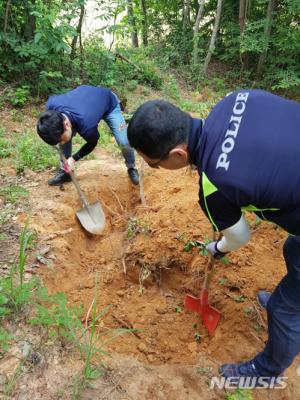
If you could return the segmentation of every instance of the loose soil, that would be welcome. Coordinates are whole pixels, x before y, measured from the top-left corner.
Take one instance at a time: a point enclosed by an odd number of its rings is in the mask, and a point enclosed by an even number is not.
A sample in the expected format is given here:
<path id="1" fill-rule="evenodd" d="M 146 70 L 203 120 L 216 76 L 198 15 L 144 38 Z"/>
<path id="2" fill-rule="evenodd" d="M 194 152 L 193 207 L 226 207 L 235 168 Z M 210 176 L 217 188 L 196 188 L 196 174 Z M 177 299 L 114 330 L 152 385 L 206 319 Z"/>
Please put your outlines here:
<path id="1" fill-rule="evenodd" d="M 51 173 L 38 174 L 39 185 L 31 188 L 32 213 L 29 225 L 37 231 L 40 241 L 51 249 L 45 256 L 49 262 L 40 263 L 38 273 L 51 293 L 61 291 L 65 292 L 71 304 L 83 304 L 85 316 L 93 300 L 95 284 L 97 280 L 97 311 L 112 305 L 101 324 L 108 328 L 135 327 L 136 332 L 123 335 L 111 343 L 108 348 L 113 357 L 111 368 L 120 373 L 121 391 L 113 385 L 107 399 L 224 399 L 225 393 L 219 390 L 208 390 L 207 379 L 217 373 L 217 367 L 224 362 L 237 362 L 249 359 L 262 350 L 267 337 L 265 312 L 260 309 L 254 298 L 258 289 L 272 290 L 285 273 L 285 266 L 281 253 L 286 233 L 267 223 L 255 225 L 255 220 L 250 217 L 253 228 L 252 239 L 246 247 L 229 255 L 229 265 L 218 263 L 210 291 L 210 303 L 222 312 L 222 318 L 214 336 L 210 338 L 196 314 L 184 311 L 184 298 L 187 293 L 198 295 L 204 275 L 207 258 L 198 254 L 196 248 L 189 252 L 184 252 L 184 244 L 189 240 L 201 240 L 211 237 L 211 227 L 198 206 L 198 175 L 189 169 L 176 171 L 154 170 L 146 167 L 144 180 L 146 205 L 141 205 L 139 189 L 130 184 L 123 162 L 99 149 L 94 160 L 80 162 L 77 169 L 79 183 L 91 202 L 100 201 L 106 214 L 106 227 L 102 236 L 93 236 L 85 232 L 76 219 L 75 213 L 81 206 L 72 183 L 64 186 L 64 190 L 46 185 Z M 254 399 L 300 399 L 300 386 L 297 373 L 298 360 L 285 372 L 289 379 L 288 389 L 267 391 L 255 390 Z M 101 399 L 95 383 L 93 394 L 86 393 L 84 398 Z M 20 214 L 19 223 L 25 220 L 26 214 Z M 195 341 L 195 334 L 201 340 Z M 103 382 L 97 386 L 103 389 Z M 48 397 L 52 399 L 49 387 Z"/>

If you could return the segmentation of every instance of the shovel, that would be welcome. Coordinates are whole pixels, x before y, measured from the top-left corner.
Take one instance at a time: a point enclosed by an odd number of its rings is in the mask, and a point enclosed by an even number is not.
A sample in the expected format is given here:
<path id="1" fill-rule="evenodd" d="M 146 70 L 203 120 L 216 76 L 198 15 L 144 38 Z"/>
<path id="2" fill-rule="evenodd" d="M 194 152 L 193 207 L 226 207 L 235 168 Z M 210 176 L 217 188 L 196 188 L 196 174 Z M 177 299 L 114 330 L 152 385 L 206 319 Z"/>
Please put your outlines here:
<path id="1" fill-rule="evenodd" d="M 205 276 L 201 292 L 199 298 L 189 295 L 186 296 L 185 301 L 185 309 L 196 312 L 202 317 L 202 321 L 208 331 L 211 336 L 217 327 L 221 316 L 221 313 L 216 309 L 210 305 L 208 299 L 209 295 L 208 291 L 209 287 L 214 271 L 215 258 L 211 255 L 206 269 Z"/>
<path id="2" fill-rule="evenodd" d="M 104 229 L 105 225 L 105 215 L 101 206 L 99 202 L 96 202 L 92 204 L 89 204 L 83 192 L 82 191 L 74 174 L 72 171 L 69 171 L 73 183 L 83 204 L 83 208 L 77 211 L 76 215 L 84 229 L 90 233 L 97 235 L 101 234 Z M 61 148 L 59 148 L 59 152 L 62 159 L 65 165 L 67 161 L 63 153 Z"/>

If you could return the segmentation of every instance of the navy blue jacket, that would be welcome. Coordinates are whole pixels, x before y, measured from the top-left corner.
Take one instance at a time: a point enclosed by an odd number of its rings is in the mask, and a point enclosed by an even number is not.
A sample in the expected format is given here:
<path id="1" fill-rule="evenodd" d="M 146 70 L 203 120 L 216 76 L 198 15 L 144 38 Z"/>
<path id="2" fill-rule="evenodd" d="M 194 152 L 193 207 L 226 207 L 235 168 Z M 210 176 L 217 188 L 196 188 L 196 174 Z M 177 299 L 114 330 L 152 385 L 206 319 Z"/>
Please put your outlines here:
<path id="1" fill-rule="evenodd" d="M 46 110 L 54 110 L 66 114 L 70 119 L 74 132 L 78 132 L 88 143 L 97 143 L 99 138 L 98 125 L 102 118 L 109 114 L 117 106 L 118 101 L 114 94 L 109 89 L 85 85 L 82 85 L 66 93 L 58 95 L 51 96 L 46 103 Z"/>
<path id="2" fill-rule="evenodd" d="M 219 102 L 213 109 L 206 120 L 192 119 L 192 124 L 188 147 L 192 165 L 196 165 L 201 176 L 199 197 L 201 206 L 213 224 L 216 230 L 223 230 L 233 225 L 240 219 L 242 210 L 248 210 L 256 212 L 260 217 L 274 222 L 281 226 L 291 233 L 300 234 L 300 104 L 260 90 L 240 90 L 230 94 Z"/>

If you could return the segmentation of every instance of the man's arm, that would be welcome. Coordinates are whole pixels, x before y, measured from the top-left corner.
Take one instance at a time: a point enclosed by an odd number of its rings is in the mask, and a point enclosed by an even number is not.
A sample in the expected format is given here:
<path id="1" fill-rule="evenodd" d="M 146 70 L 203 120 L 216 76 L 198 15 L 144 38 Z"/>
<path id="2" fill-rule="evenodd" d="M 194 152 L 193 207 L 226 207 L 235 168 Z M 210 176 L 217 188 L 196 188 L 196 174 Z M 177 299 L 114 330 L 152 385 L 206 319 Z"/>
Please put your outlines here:
<path id="1" fill-rule="evenodd" d="M 75 161 L 77 161 L 82 158 L 86 156 L 91 153 L 96 146 L 97 145 L 97 141 L 95 142 L 88 142 L 83 145 L 80 149 L 80 150 L 75 153 L 72 157 Z"/>
<path id="2" fill-rule="evenodd" d="M 201 186 L 200 188 L 199 197 L 199 203 L 204 212 L 212 224 L 215 230 L 220 231 L 224 234 L 220 241 L 211 243 L 207 246 L 207 250 L 217 257 L 221 257 L 228 252 L 239 248 L 246 244 L 249 240 L 251 235 L 249 226 L 240 208 L 232 203 L 218 191 L 216 191 L 204 198 Z"/>
<path id="3" fill-rule="evenodd" d="M 223 236 L 221 240 L 216 244 L 218 251 L 224 253 L 238 249 L 244 245 L 250 240 L 251 234 L 249 226 L 243 214 L 240 219 L 237 223 L 230 227 L 226 229 L 222 230 Z"/>
<path id="4" fill-rule="evenodd" d="M 72 157 L 75 161 L 77 161 L 82 158 L 86 156 L 92 152 L 96 146 L 100 136 L 97 127 L 79 133 L 81 137 L 86 140 L 87 143 L 84 144 L 80 149 L 80 150 L 75 153 Z"/>

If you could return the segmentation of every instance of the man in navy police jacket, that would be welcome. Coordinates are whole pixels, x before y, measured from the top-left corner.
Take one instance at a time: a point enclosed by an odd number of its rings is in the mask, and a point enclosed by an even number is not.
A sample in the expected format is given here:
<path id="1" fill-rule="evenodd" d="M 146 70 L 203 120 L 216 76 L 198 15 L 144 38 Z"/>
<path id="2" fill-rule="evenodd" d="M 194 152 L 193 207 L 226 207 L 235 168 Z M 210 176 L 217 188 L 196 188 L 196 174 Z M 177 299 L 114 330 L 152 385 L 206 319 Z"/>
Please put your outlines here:
<path id="1" fill-rule="evenodd" d="M 73 170 L 76 161 L 89 154 L 96 146 L 99 138 L 98 125 L 102 119 L 107 123 L 121 149 L 127 168 L 129 177 L 133 183 L 137 185 L 139 181 L 138 171 L 135 167 L 135 157 L 133 149 L 129 146 L 127 136 L 127 127 L 120 108 L 120 101 L 114 93 L 106 88 L 82 85 L 66 93 L 58 95 L 51 96 L 46 103 L 46 111 L 39 118 L 37 125 L 37 131 L 40 137 L 47 143 L 51 145 L 61 144 L 68 164 L 65 172 L 62 161 L 58 174 L 48 181 L 49 185 L 58 185 L 62 183 L 70 181 L 70 176 L 66 171 L 69 169 Z M 79 151 L 72 155 L 72 138 L 77 132 L 86 142 Z"/>
<path id="2" fill-rule="evenodd" d="M 275 223 L 290 233 L 284 245 L 283 253 L 287 268 L 287 273 L 272 293 L 262 291 L 258 293 L 258 299 L 261 305 L 267 309 L 269 338 L 264 350 L 249 361 L 236 364 L 225 364 L 220 367 L 220 373 L 227 378 L 254 377 L 279 377 L 300 351 L 300 142 L 300 104 L 260 90 L 239 90 L 228 95 L 215 106 L 206 120 L 193 118 L 169 103 L 157 100 L 146 102 L 137 110 L 129 124 L 128 131 L 129 142 L 151 167 L 158 168 L 176 169 L 191 165 L 197 166 L 200 177 L 199 203 L 216 231 L 222 231 L 223 235 L 219 241 L 210 243 L 206 248 L 217 258 L 244 245 L 250 238 L 249 227 L 243 215 L 244 210 L 254 211 L 261 218 Z"/>

